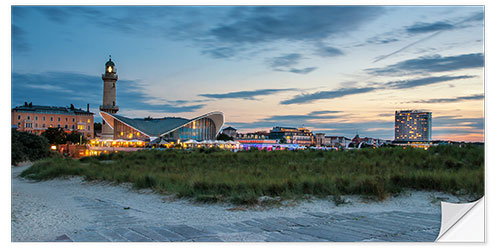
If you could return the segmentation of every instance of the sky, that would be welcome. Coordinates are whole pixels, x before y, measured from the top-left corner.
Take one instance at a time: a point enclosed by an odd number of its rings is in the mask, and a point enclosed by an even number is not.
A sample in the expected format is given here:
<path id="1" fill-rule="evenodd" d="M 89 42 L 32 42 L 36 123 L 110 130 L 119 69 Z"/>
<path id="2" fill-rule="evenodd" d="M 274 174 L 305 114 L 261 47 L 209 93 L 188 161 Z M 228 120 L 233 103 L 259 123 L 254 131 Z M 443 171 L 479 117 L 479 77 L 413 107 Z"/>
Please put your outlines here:
<path id="1" fill-rule="evenodd" d="M 128 117 L 160 117 L 173 116 L 191 118 L 213 111 L 222 111 L 225 116 L 225 126 L 235 127 L 241 132 L 268 130 L 274 126 L 305 127 L 315 132 L 352 137 L 356 135 L 394 140 L 394 111 L 412 109 L 433 112 L 432 140 L 484 141 L 484 8 L 480 6 L 199 6 L 75 6 L 68 7 L 48 6 L 12 6 L 12 64 L 11 107 L 29 102 L 38 105 L 86 107 L 88 103 L 99 121 L 98 108 L 102 101 L 102 78 L 105 63 L 111 55 L 117 69 L 117 104 L 120 108 L 119 114 Z"/>

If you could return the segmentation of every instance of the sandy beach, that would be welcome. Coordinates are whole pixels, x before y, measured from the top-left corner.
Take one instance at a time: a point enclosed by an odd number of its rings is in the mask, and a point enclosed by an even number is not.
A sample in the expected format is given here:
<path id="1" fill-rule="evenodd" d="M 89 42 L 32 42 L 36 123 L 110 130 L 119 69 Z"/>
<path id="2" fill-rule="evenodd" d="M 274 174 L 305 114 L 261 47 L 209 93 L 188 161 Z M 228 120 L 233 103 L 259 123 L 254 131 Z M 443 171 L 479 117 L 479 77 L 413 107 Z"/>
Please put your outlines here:
<path id="1" fill-rule="evenodd" d="M 460 202 L 459 198 L 448 194 L 433 192 L 411 191 L 399 196 L 390 198 L 382 202 L 372 201 L 355 196 L 345 196 L 348 203 L 336 206 L 334 202 L 326 199 L 314 199 L 292 203 L 280 207 L 240 209 L 230 204 L 201 204 L 182 199 L 174 199 L 170 197 L 153 193 L 149 190 L 134 190 L 128 185 L 113 185 L 105 183 L 88 183 L 77 177 L 39 182 L 34 182 L 17 176 L 30 165 L 12 167 L 12 241 L 54 241 L 58 236 L 84 229 L 106 226 L 100 223 L 100 212 L 84 204 L 97 203 L 108 204 L 115 210 L 109 210 L 112 215 L 114 211 L 120 212 L 126 210 L 128 218 L 134 218 L 135 222 L 150 226 L 170 224 L 175 224 L 199 227 L 240 222 L 252 219 L 264 219 L 274 217 L 298 217 L 306 213 L 373 213 L 397 211 L 412 213 L 440 214 L 440 200 L 451 202 Z"/>

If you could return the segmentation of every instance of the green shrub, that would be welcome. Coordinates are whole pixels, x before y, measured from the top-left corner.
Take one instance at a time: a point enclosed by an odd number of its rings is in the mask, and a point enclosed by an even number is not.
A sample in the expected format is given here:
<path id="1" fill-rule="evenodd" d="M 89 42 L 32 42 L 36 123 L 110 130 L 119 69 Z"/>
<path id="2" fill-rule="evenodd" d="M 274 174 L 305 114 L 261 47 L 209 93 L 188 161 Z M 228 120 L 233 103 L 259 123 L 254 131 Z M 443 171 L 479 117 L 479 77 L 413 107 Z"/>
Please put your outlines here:
<path id="1" fill-rule="evenodd" d="M 188 151 L 184 150 L 151 150 L 86 157 L 78 160 L 49 159 L 30 168 L 25 177 L 35 179 L 45 179 L 68 175 L 82 175 L 85 179 L 132 183 L 135 188 L 149 188 L 158 192 L 174 194 L 178 197 L 188 197 L 200 202 L 212 202 L 227 201 L 241 205 L 257 204 L 259 196 L 267 196 L 285 198 L 296 198 L 312 196 L 324 197 L 333 195 L 335 200 L 342 204 L 340 196 L 350 194 L 372 197 L 381 200 L 407 189 L 426 190 L 433 190 L 460 194 L 465 193 L 479 197 L 484 194 L 484 147 L 477 146 L 460 148 L 438 146 L 428 150 L 396 147 L 389 147 L 376 149 L 370 148 L 342 151 L 274 151 L 270 152 L 260 151 L 229 152 L 215 149 L 208 152 L 199 150 Z"/>
<path id="2" fill-rule="evenodd" d="M 20 132 L 15 129 L 12 129 L 11 140 L 11 156 L 12 164 L 15 165 L 23 161 L 36 161 L 36 160 L 48 157 L 51 155 L 50 146 L 46 138 L 37 135 L 24 132 Z"/>

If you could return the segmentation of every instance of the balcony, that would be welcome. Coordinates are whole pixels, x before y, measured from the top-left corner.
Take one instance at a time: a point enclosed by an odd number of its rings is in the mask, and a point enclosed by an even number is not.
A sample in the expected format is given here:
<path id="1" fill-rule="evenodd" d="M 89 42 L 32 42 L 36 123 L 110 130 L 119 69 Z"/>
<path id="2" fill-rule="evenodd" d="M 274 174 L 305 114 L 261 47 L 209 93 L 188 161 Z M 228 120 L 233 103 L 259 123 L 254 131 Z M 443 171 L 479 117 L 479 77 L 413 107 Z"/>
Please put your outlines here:
<path id="1" fill-rule="evenodd" d="M 108 105 L 100 105 L 99 108 L 101 111 L 110 112 L 114 112 L 116 113 L 119 109 L 119 107 L 118 106 Z"/>

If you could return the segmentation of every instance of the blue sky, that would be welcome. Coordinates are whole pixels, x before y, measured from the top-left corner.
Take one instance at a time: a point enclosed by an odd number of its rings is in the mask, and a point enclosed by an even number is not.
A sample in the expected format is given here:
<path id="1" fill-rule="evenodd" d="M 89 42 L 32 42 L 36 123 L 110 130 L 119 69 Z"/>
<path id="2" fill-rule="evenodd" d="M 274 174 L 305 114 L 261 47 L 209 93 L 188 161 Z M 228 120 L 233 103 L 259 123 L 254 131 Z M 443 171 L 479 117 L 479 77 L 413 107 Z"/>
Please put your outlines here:
<path id="1" fill-rule="evenodd" d="M 484 141 L 484 39 L 484 9 L 480 6 L 317 6 L 269 7 L 247 6 L 130 7 L 112 6 L 103 7 L 13 6 L 12 11 L 12 106 L 21 105 L 26 101 L 41 105 L 86 107 L 89 102 L 94 113 L 102 101 L 102 73 L 109 54 L 118 68 L 117 99 L 121 115 L 132 117 L 153 117 L 176 116 L 190 118 L 215 110 L 224 112 L 227 124 L 244 131 L 267 130 L 274 126 L 305 126 L 316 132 L 353 137 L 357 131 L 359 135 L 394 139 L 394 111 L 402 109 L 421 109 L 433 112 L 433 139 Z"/>

